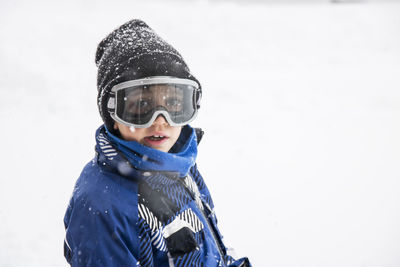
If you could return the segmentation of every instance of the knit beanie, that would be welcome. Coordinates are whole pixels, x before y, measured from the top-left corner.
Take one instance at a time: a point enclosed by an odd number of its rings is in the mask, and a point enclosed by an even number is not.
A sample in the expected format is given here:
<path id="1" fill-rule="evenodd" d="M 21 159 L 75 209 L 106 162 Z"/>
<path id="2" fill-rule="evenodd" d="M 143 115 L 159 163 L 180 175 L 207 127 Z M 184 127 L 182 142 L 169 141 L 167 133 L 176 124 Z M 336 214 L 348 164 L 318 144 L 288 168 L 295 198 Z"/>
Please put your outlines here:
<path id="1" fill-rule="evenodd" d="M 114 120 L 111 117 L 107 109 L 107 105 L 111 90 L 114 85 L 127 81 L 154 76 L 169 76 L 194 80 L 201 86 L 197 79 L 191 74 L 189 69 L 179 52 L 154 32 L 144 21 L 134 19 L 128 22 L 113 31 L 104 39 L 100 43 L 97 48 L 96 57 L 96 65 L 98 68 L 97 82 L 98 94 L 97 102 L 100 113 L 104 123 L 109 131 L 113 131 Z"/>

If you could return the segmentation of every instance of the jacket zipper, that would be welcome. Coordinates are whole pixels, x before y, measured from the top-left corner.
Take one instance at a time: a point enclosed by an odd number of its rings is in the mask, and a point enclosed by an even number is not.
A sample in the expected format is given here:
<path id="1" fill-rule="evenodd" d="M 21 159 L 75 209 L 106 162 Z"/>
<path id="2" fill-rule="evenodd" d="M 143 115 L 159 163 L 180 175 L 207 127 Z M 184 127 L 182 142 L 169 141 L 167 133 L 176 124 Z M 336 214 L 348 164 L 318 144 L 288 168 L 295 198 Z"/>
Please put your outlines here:
<path id="1" fill-rule="evenodd" d="M 224 254 L 218 240 L 217 239 L 216 234 L 213 227 L 210 224 L 208 216 L 205 214 L 204 209 L 203 201 L 200 199 L 202 207 L 199 207 L 198 205 L 195 197 L 194 194 L 190 188 L 188 188 L 183 179 L 178 179 L 180 183 L 184 186 L 185 189 L 194 201 L 196 206 L 201 212 L 206 222 L 208 229 L 210 229 L 214 243 L 217 245 L 218 251 L 224 267 L 227 266 L 225 261 Z"/>

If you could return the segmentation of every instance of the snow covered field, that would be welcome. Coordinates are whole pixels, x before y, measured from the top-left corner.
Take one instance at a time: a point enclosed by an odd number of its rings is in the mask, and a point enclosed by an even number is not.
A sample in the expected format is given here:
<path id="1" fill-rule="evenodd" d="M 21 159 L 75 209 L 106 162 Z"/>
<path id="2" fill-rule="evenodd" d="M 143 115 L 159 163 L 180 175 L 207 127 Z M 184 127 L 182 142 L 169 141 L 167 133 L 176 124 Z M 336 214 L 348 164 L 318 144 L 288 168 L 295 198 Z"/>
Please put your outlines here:
<path id="1" fill-rule="evenodd" d="M 302 4 L 264 4 L 260 1 L 234 3 L 226 1 L 112 1 L 4 1 L 0 5 L 0 115 L 2 144 L 0 186 L 0 266 L 67 266 L 62 254 L 64 232 L 62 219 L 74 184 L 84 164 L 94 156 L 94 131 L 101 124 L 96 105 L 96 72 L 94 57 L 97 43 L 117 26 L 133 18 L 141 18 L 181 52 L 204 89 L 203 104 L 194 126 L 202 127 L 206 133 L 199 149 L 199 167 L 213 195 L 221 229 L 228 243 L 235 247 L 239 255 L 247 255 L 256 267 L 270 266 L 301 267 L 393 267 L 400 265 L 400 3 L 371 1 L 363 3 L 331 4 L 325 1 Z"/>

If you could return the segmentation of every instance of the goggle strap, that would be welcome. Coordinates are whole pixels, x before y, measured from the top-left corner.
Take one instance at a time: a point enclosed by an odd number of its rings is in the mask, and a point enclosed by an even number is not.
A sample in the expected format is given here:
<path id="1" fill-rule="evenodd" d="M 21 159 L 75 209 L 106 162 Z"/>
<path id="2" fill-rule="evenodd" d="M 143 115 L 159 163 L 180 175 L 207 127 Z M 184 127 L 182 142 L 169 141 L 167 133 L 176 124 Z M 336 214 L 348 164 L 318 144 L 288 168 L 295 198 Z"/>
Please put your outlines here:
<path id="1" fill-rule="evenodd" d="M 108 100 L 107 107 L 108 111 L 111 112 L 115 112 L 115 98 L 114 96 L 110 96 Z"/>
<path id="2" fill-rule="evenodd" d="M 202 96 L 202 93 L 200 89 L 196 89 L 195 96 L 196 97 L 195 101 L 197 109 L 201 108 L 200 107 L 200 104 Z"/>

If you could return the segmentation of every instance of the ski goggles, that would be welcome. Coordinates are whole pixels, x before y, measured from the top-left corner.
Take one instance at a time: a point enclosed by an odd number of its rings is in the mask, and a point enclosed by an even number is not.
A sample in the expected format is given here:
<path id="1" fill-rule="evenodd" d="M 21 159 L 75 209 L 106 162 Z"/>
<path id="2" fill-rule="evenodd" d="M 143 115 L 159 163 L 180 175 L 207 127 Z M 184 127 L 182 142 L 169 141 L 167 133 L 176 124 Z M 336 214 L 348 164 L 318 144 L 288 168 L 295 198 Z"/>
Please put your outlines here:
<path id="1" fill-rule="evenodd" d="M 110 96 L 107 107 L 111 117 L 116 121 L 125 125 L 137 128 L 146 128 L 151 126 L 159 115 L 162 115 L 171 126 L 182 126 L 188 124 L 196 117 L 199 106 L 200 108 L 201 90 L 198 84 L 193 80 L 164 76 L 155 76 L 136 80 L 132 80 L 118 84 L 112 87 Z"/>

